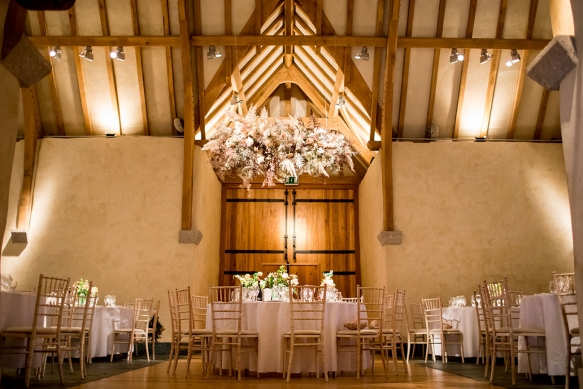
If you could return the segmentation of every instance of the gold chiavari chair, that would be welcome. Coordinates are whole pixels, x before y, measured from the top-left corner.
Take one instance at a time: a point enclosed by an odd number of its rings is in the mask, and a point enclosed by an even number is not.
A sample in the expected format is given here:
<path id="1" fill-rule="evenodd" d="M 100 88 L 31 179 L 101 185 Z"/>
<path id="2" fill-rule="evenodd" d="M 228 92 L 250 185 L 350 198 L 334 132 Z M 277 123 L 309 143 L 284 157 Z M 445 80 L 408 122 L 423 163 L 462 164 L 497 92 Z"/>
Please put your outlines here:
<path id="1" fill-rule="evenodd" d="M 147 347 L 150 342 L 152 346 L 152 351 L 151 353 L 153 361 L 155 358 L 156 333 L 158 321 L 158 317 L 160 304 L 160 300 L 157 300 L 152 311 L 152 316 L 150 320 L 152 321 L 152 327 L 148 327 L 148 338 Z"/>
<path id="2" fill-rule="evenodd" d="M 566 367 L 565 388 L 569 389 L 570 373 L 571 370 L 572 356 L 576 354 L 581 355 L 580 341 L 573 345 L 573 339 L 580 338 L 580 330 L 578 324 L 569 324 L 569 318 L 578 323 L 578 314 L 576 298 L 575 279 L 574 273 L 559 273 L 553 272 L 554 281 L 559 300 L 563 322 L 565 330 L 567 349 L 565 365 Z M 576 349 L 575 353 L 573 350 L 574 346 Z"/>
<path id="3" fill-rule="evenodd" d="M 316 355 L 316 374 L 319 379 L 320 375 L 320 365 L 318 359 L 318 354 L 323 365 L 325 380 L 328 381 L 328 372 L 324 344 L 324 326 L 326 302 L 326 286 L 293 286 L 289 285 L 290 307 L 290 331 L 284 334 L 284 344 L 283 375 L 287 382 L 290 382 L 292 362 L 293 362 L 294 350 L 297 347 L 314 347 Z M 294 289 L 297 293 L 298 299 L 294 299 L 293 295 Z M 322 294 L 322 300 L 317 298 Z"/>
<path id="4" fill-rule="evenodd" d="M 29 389 L 33 357 L 34 353 L 43 353 L 52 352 L 49 347 L 54 347 L 57 355 L 59 373 L 61 384 L 64 384 L 64 379 L 62 366 L 63 360 L 63 352 L 61 340 L 61 335 L 62 319 L 65 301 L 65 296 L 69 287 L 70 279 L 63 279 L 51 277 L 46 277 L 41 274 L 39 278 L 35 308 L 32 325 L 29 327 L 9 327 L 0 333 L 0 355 L 5 354 L 26 354 L 25 371 L 25 387 Z M 18 338 L 22 339 L 26 342 L 25 346 L 15 347 L 5 347 L 5 342 L 7 338 Z M 39 323 L 52 321 L 56 323 L 56 327 L 41 327 Z M 42 339 L 42 343 L 36 341 Z"/>
<path id="5" fill-rule="evenodd" d="M 485 321 L 484 312 L 481 301 L 481 298 L 480 301 L 476 301 L 475 307 L 476 316 L 478 327 L 477 335 L 478 339 L 478 347 L 479 345 L 478 355 L 476 359 L 476 365 L 478 365 L 480 361 L 480 356 L 482 359 L 482 363 L 487 363 L 486 360 L 488 357 L 489 350 L 488 345 L 488 336 L 487 325 Z M 480 297 L 481 297 L 482 286 L 478 284 L 478 290 L 480 293 Z"/>
<path id="6" fill-rule="evenodd" d="M 147 346 L 149 321 L 151 316 L 151 311 L 153 300 L 151 299 L 148 300 L 144 299 L 136 298 L 134 308 L 133 325 L 129 328 L 114 328 L 113 332 L 114 336 L 112 344 L 111 356 L 110 361 L 113 361 L 113 358 L 116 344 L 128 344 L 128 355 L 127 359 L 131 363 L 134 349 L 137 350 L 136 343 L 145 343 L 146 353 L 148 362 L 150 362 L 149 351 Z"/>
<path id="7" fill-rule="evenodd" d="M 434 351 L 434 345 L 441 344 L 442 363 L 447 363 L 448 354 L 447 353 L 447 344 L 459 344 L 462 359 L 462 363 L 465 363 L 463 344 L 463 334 L 459 329 L 449 328 L 445 328 L 442 315 L 442 306 L 441 297 L 436 298 L 422 299 L 422 304 L 424 309 L 427 335 L 427 347 L 425 355 L 425 363 L 427 361 L 430 345 Z M 449 341 L 447 337 L 451 335 L 455 335 L 459 336 L 459 341 Z M 435 361 L 435 351 L 432 355 Z M 439 335 L 439 339 L 437 339 L 437 335 Z"/>
<path id="8" fill-rule="evenodd" d="M 382 329 L 384 325 L 385 288 L 363 287 L 357 286 L 357 301 L 362 302 L 356 304 L 357 308 L 357 321 L 355 330 L 341 330 L 336 332 L 337 342 L 337 352 L 356 352 L 357 356 L 357 379 L 360 379 L 363 369 L 363 352 L 373 349 L 380 351 L 385 373 L 387 375 L 387 367 L 386 354 L 384 351 L 384 345 L 382 341 Z M 356 346 L 339 344 L 344 339 L 356 340 Z"/>
<path id="9" fill-rule="evenodd" d="M 417 344 L 421 344 L 424 348 L 427 344 L 427 331 L 425 325 L 424 313 L 422 308 L 422 304 L 410 304 L 411 317 L 413 326 L 407 328 L 408 336 L 407 363 L 409 360 L 409 356 L 414 354 L 415 348 Z"/>
<path id="10" fill-rule="evenodd" d="M 236 352 L 236 361 L 237 379 L 241 382 L 241 352 L 258 352 L 258 333 L 251 331 L 242 329 L 241 317 L 243 313 L 242 296 L 242 286 L 218 286 L 209 288 L 209 302 L 211 306 L 212 320 L 212 333 L 209 359 L 206 374 L 206 379 L 208 379 L 212 370 L 215 354 L 228 351 L 231 356 L 233 347 Z M 250 347 L 242 344 L 243 339 L 249 340 L 253 343 Z M 257 375 L 259 379 L 259 371 Z"/>
<path id="11" fill-rule="evenodd" d="M 529 342 L 529 337 L 545 338 L 544 330 L 536 328 L 518 327 L 514 325 L 512 307 L 510 303 L 510 299 L 507 279 L 505 277 L 502 281 L 489 283 L 484 280 L 484 288 L 486 292 L 482 299 L 484 310 L 487 310 L 487 318 L 489 321 L 489 328 L 491 336 L 491 370 L 490 381 L 494 381 L 494 376 L 496 361 L 496 356 L 498 352 L 508 352 L 510 356 L 509 362 L 511 367 L 511 373 L 512 383 L 514 386 L 516 373 L 515 358 L 519 353 L 526 353 L 528 357 L 529 372 L 529 376 L 532 380 L 532 370 L 530 354 L 535 353 L 540 353 L 545 354 L 547 350 L 535 349 L 530 349 Z M 526 349 L 518 349 L 518 338 L 523 337 Z"/>

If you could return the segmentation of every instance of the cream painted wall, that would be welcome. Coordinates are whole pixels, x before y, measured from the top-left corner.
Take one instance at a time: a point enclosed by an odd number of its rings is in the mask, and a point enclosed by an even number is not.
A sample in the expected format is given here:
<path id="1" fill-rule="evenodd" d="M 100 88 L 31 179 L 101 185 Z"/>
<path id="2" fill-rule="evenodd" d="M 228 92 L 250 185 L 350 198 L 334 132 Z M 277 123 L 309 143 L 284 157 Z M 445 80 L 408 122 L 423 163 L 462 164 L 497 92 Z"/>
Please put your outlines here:
<path id="1" fill-rule="evenodd" d="M 209 284 L 218 282 L 221 197 L 221 186 L 199 146 L 195 150 L 194 177 L 193 228 L 201 230 L 204 236 L 200 245 L 178 243 L 181 209 L 183 140 L 179 139 L 146 137 L 122 137 L 113 139 L 43 139 L 40 148 L 28 245 L 18 256 L 18 249 L 8 241 L 9 233 L 5 234 L 2 250 L 5 254 L 2 264 L 2 272 L 11 273 L 18 282 L 19 289 L 35 288 L 40 273 L 55 276 L 92 279 L 99 288 L 102 304 L 104 295 L 115 294 L 119 305 L 131 301 L 136 297 L 161 299 L 161 322 L 167 328 L 163 340 L 169 340 L 171 326 L 168 309 L 167 290 L 190 286 L 193 294 L 206 295 Z M 14 226 L 16 200 L 22 175 L 22 141 L 17 146 L 15 169 L 18 173 L 13 175 L 8 230 Z"/>
<path id="2" fill-rule="evenodd" d="M 553 272 L 573 272 L 573 246 L 566 176 L 561 144 L 503 143 L 462 143 L 440 142 L 425 144 L 400 142 L 393 145 L 394 199 L 395 229 L 403 231 L 403 245 L 381 247 L 376 237 L 382 229 L 381 159 L 376 157 L 360 186 L 360 233 L 362 282 L 364 286 L 385 285 L 390 291 L 400 287 L 407 290 L 407 303 L 418 302 L 420 298 L 441 296 L 446 305 L 450 297 L 463 294 L 468 298 L 480 282 L 508 277 L 511 288 L 530 294 L 547 291 Z"/>

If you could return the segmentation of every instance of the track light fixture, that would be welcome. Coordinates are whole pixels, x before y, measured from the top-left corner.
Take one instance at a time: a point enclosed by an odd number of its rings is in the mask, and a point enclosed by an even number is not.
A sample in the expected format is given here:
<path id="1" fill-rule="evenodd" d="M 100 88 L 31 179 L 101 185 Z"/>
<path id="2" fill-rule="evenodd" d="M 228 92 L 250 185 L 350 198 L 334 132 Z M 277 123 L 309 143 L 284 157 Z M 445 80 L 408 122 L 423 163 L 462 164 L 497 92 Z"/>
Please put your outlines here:
<path id="1" fill-rule="evenodd" d="M 483 64 L 489 61 L 493 56 L 494 55 L 489 54 L 487 50 L 488 49 L 481 49 L 480 64 Z"/>
<path id="2" fill-rule="evenodd" d="M 92 47 L 90 46 L 86 46 L 85 50 L 80 53 L 79 52 L 79 56 L 91 62 L 94 60 L 94 55 L 92 51 Z"/>
<path id="3" fill-rule="evenodd" d="M 209 46 L 209 50 L 207 53 L 207 59 L 210 60 L 222 57 L 222 54 L 218 51 L 216 49 L 214 45 L 210 45 L 212 46 Z"/>
<path id="4" fill-rule="evenodd" d="M 506 63 L 507 66 L 510 67 L 515 63 L 519 62 L 521 59 L 520 55 L 518 54 L 517 50 L 513 49 L 511 51 L 511 57 Z"/>
<path id="5" fill-rule="evenodd" d="M 464 55 L 458 53 L 457 48 L 452 48 L 450 58 L 450 64 L 457 63 L 455 62 L 460 62 L 464 60 Z"/>
<path id="6" fill-rule="evenodd" d="M 234 92 L 231 99 L 230 104 L 234 106 L 235 105 L 237 105 L 243 102 L 239 98 L 239 96 L 237 92 Z"/>
<path id="7" fill-rule="evenodd" d="M 369 54 L 367 50 L 367 46 L 363 46 L 361 49 L 361 52 L 356 54 L 354 57 L 356 59 L 367 61 L 369 61 Z"/>
<path id="8" fill-rule="evenodd" d="M 124 60 L 125 62 L 125 54 L 122 46 L 118 46 L 116 50 L 117 51 L 114 51 L 110 52 L 110 56 L 112 59 L 116 59 L 123 62 Z"/>
<path id="9" fill-rule="evenodd" d="M 60 46 L 56 46 L 52 49 L 51 49 L 49 53 L 50 57 L 54 58 L 57 62 L 60 62 L 62 57 L 61 56 L 61 50 Z"/>
<path id="10" fill-rule="evenodd" d="M 343 93 L 339 95 L 336 105 L 336 108 L 339 108 L 345 105 L 346 103 L 345 98 Z"/>

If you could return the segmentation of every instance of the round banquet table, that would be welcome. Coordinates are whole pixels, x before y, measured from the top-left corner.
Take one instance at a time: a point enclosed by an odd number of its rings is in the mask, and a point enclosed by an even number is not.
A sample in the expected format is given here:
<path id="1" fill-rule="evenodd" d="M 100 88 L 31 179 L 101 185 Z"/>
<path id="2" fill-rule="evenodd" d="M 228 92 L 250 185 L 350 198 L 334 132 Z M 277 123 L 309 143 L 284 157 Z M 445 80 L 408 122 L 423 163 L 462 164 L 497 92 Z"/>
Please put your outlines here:
<path id="1" fill-rule="evenodd" d="M 459 329 L 463 335 L 463 339 L 464 357 L 477 357 L 479 352 L 478 335 L 478 325 L 475 307 L 471 306 L 465 307 L 442 307 L 442 315 L 443 319 L 452 321 L 452 325 L 453 329 Z M 460 346 L 456 344 L 448 344 L 447 348 L 448 356 L 461 356 Z M 448 335 L 448 341 L 458 341 L 460 335 Z M 436 356 L 441 354 L 441 343 L 434 346 Z M 431 347 L 429 351 L 431 354 Z"/>
<path id="2" fill-rule="evenodd" d="M 567 342 L 558 295 L 546 293 L 522 297 L 520 312 L 520 327 L 542 328 L 545 332 L 545 340 L 539 339 L 539 343 L 534 346 L 536 338 L 529 338 L 529 346 L 534 347 L 546 347 L 546 354 L 531 354 L 531 361 L 533 373 L 547 374 L 553 376 L 566 374 L 566 360 Z M 522 353 L 518 355 L 518 373 L 528 373 L 528 359 L 526 354 Z M 576 374 L 577 369 L 572 366 L 581 366 L 580 354 L 571 360 L 571 373 Z M 569 316 L 569 328 L 579 327 L 576 316 Z M 523 340 L 520 340 L 519 348 L 524 348 Z M 578 339 L 574 339 L 573 346 L 577 343 Z M 579 347 L 573 347 L 573 351 Z"/>
<path id="3" fill-rule="evenodd" d="M 110 307 L 100 306 L 96 306 L 94 312 L 91 343 L 91 357 L 101 357 L 110 355 L 113 341 L 114 321 L 119 321 L 119 328 L 131 328 L 133 324 L 133 309 L 120 306 Z M 115 353 L 126 353 L 129 348 L 125 345 L 121 344 L 116 346 Z"/>
<path id="4" fill-rule="evenodd" d="M 290 302 L 272 302 L 251 301 L 243 303 L 242 329 L 257 332 L 259 336 L 259 353 L 243 353 L 241 357 L 242 364 L 241 368 L 262 373 L 267 372 L 283 372 L 283 334 L 290 330 Z M 336 331 L 345 329 L 343 323 L 356 320 L 357 314 L 357 303 L 339 302 L 327 302 L 325 310 L 324 333 L 324 349 L 328 371 L 356 371 L 356 352 L 336 352 Z M 294 348 L 294 359 L 292 367 L 292 373 L 307 372 L 316 372 L 316 365 L 314 348 L 302 348 Z M 212 317 L 210 304 L 207 309 L 206 328 L 212 329 Z M 362 363 L 366 368 L 371 365 L 369 356 L 366 352 Z M 223 368 L 228 368 L 228 357 L 222 357 Z M 324 366 L 320 365 L 321 371 Z"/>

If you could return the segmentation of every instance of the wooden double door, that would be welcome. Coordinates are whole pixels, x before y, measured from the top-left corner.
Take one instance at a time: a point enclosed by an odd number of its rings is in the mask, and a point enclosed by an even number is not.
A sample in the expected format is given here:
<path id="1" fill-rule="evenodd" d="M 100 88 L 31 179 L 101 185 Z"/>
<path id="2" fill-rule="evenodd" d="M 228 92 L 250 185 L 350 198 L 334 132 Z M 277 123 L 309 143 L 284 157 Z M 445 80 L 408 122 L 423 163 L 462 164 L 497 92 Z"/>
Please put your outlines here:
<path id="1" fill-rule="evenodd" d="M 289 273 L 297 275 L 301 284 L 319 285 L 324 271 L 333 270 L 336 286 L 344 297 L 355 297 L 356 284 L 360 282 L 360 271 L 358 247 L 358 201 L 356 188 L 308 189 L 290 187 L 286 189 L 252 189 L 250 193 L 241 189 L 223 189 L 223 213 L 222 217 L 220 285 L 236 285 L 233 275 L 261 271 L 265 275 L 276 270 L 282 265 L 286 266 Z"/>

